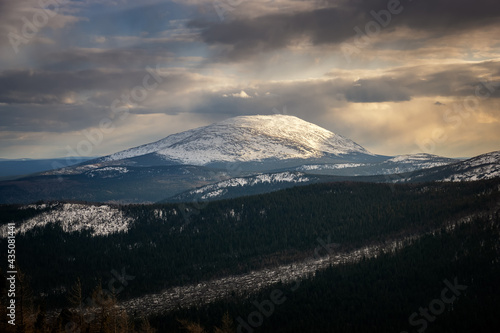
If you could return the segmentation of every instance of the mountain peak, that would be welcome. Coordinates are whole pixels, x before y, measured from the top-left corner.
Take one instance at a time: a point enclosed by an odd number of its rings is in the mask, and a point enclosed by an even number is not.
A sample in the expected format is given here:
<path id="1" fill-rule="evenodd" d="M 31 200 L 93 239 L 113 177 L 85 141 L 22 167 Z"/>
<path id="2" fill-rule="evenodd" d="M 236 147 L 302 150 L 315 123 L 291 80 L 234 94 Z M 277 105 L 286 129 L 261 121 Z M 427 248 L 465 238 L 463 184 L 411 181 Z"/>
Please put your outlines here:
<path id="1" fill-rule="evenodd" d="M 278 132 L 299 132 L 312 131 L 322 133 L 327 136 L 336 134 L 319 126 L 306 121 L 295 116 L 279 114 L 275 114 L 273 115 L 263 115 L 243 116 L 239 116 L 227 119 L 218 123 L 212 125 L 225 125 L 237 127 L 250 127 L 258 129 L 267 133 L 271 133 L 275 134 Z"/>
<path id="2" fill-rule="evenodd" d="M 342 136 L 294 116 L 284 115 L 258 115 L 254 116 L 239 116 L 206 126 L 171 135 L 159 141 L 116 153 L 102 159 L 106 161 L 111 161 L 139 156 L 153 153 L 167 161 L 175 161 L 182 164 L 203 165 L 221 162 L 257 162 L 269 159 L 283 160 L 294 159 L 320 158 L 326 156 L 338 156 L 352 154 L 358 154 L 373 155 L 358 144 Z"/>
<path id="3" fill-rule="evenodd" d="M 260 123 L 265 123 L 270 121 L 273 122 L 282 122 L 303 123 L 307 123 L 307 122 L 295 116 L 282 114 L 275 114 L 271 115 L 248 115 L 232 117 L 217 123 L 219 124 L 223 124 L 246 125 L 254 125 Z"/>

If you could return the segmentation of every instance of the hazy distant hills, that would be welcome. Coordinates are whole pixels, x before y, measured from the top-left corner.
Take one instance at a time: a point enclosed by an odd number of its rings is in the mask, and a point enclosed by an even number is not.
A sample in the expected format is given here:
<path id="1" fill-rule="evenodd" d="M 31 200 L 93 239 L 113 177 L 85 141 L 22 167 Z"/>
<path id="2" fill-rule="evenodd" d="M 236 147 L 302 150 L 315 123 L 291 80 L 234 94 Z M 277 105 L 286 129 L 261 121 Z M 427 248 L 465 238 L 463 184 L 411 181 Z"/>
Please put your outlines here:
<path id="1" fill-rule="evenodd" d="M 24 175 L 27 175 L 56 169 L 62 166 L 69 166 L 81 163 L 95 158 L 87 157 L 69 157 L 67 158 L 43 159 L 0 159 L 0 180 L 14 179 Z"/>
<path id="2" fill-rule="evenodd" d="M 355 176 L 372 175 L 386 175 L 403 173 L 423 169 L 427 169 L 435 167 L 442 166 L 458 162 L 461 160 L 438 156 L 431 154 L 420 153 L 416 154 L 400 155 L 380 162 L 364 163 L 327 164 L 305 165 L 296 168 L 296 170 L 309 173 L 318 174 Z"/>
<path id="3" fill-rule="evenodd" d="M 0 203 L 28 203 L 43 200 L 62 200 L 127 203 L 151 203 L 174 195 L 191 188 L 198 187 L 225 179 L 231 176 L 225 171 L 218 171 L 202 167 L 180 166 L 146 167 L 106 167 L 93 169 L 80 173 L 60 175 L 38 175 L 15 180 L 0 182 Z"/>

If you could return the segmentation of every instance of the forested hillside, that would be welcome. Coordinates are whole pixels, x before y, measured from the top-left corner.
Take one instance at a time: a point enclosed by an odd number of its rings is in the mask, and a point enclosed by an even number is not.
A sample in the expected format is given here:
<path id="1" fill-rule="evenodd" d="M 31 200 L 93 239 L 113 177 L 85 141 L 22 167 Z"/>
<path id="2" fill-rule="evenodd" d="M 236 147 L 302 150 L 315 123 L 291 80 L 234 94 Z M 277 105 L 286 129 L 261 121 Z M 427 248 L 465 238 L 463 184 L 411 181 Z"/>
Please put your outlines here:
<path id="1" fill-rule="evenodd" d="M 332 183 L 300 187 L 263 195 L 206 203 L 112 206 L 132 221 L 126 231 L 92 237 L 92 230 L 65 232 L 61 223 L 50 223 L 43 227 L 36 227 L 16 237 L 18 265 L 25 275 L 32 292 L 33 304 L 50 309 L 71 306 L 66 297 L 79 280 L 82 296 L 89 299 L 99 285 L 106 289 L 110 280 L 129 277 L 115 295 L 118 302 L 169 288 L 304 260 L 313 256 L 320 240 L 335 244 L 335 251 L 345 253 L 370 244 L 382 244 L 440 230 L 446 227 L 454 232 L 426 236 L 401 252 L 384 254 L 377 258 L 333 267 L 304 282 L 285 305 L 276 309 L 275 322 L 269 319 L 261 328 L 273 333 L 283 326 L 283 331 L 309 331 L 304 327 L 317 327 L 313 331 L 342 331 L 365 331 L 380 312 L 391 313 L 394 299 L 402 305 L 395 305 L 395 316 L 406 315 L 401 319 L 380 317 L 380 321 L 393 324 L 381 327 L 405 329 L 404 323 L 412 312 L 425 305 L 424 297 L 437 297 L 445 279 L 461 278 L 479 281 L 496 272 L 498 241 L 497 224 L 500 199 L 500 180 L 450 184 L 393 185 L 361 183 Z M 176 317 L 202 321 L 207 327 L 216 326 L 226 311 L 244 316 L 249 306 L 235 295 L 232 302 L 224 301 L 198 311 L 179 312 Z M 8 205 L 0 206 L 2 223 L 16 221 L 19 229 L 25 220 L 51 211 L 58 203 L 47 205 L 20 206 Z M 488 295 L 485 300 L 493 303 L 498 291 L 484 282 L 479 283 L 480 295 L 470 301 L 472 305 Z M 161 328 L 167 320 L 173 330 L 178 323 L 170 315 L 155 317 L 153 324 Z M 6 248 L 6 239 L 1 239 L 0 247 Z M 334 320 L 327 319 L 331 310 Z M 291 286 L 281 286 L 285 292 Z"/>
<path id="2" fill-rule="evenodd" d="M 186 332 L 176 319 L 189 320 L 205 328 L 205 332 L 219 332 L 213 327 L 221 327 L 221 319 L 226 312 L 233 321 L 230 326 L 232 333 L 245 322 L 252 332 L 356 332 L 496 332 L 500 324 L 500 287 L 497 280 L 500 275 L 500 213 L 498 209 L 492 218 L 479 218 L 451 230 L 443 230 L 433 235 L 426 236 L 400 251 L 393 253 L 385 253 L 376 258 L 364 260 L 358 263 L 333 266 L 305 280 L 269 287 L 245 300 L 231 300 L 218 302 L 210 306 L 154 316 L 151 323 L 163 332 Z M 276 291 L 281 292 L 280 303 L 271 308 L 266 303 Z M 249 324 L 259 323 L 255 310 L 264 313 L 267 308 L 269 316 L 261 314 L 262 324 L 254 327 Z M 238 332 L 250 332 L 243 328 Z"/>

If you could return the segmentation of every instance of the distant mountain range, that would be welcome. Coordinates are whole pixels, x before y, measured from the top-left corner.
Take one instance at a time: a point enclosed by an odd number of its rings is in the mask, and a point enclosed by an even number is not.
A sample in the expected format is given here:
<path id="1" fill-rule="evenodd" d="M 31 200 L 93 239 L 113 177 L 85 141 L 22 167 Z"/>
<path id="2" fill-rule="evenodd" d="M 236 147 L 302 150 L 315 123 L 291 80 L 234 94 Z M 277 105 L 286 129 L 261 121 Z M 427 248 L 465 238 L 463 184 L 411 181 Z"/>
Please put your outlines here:
<path id="1" fill-rule="evenodd" d="M 449 182 L 472 181 L 490 179 L 500 177 L 500 151 L 497 151 L 485 154 L 469 159 L 463 161 L 429 169 L 417 170 L 409 174 L 404 174 L 397 182 L 417 182 L 436 181 Z"/>
<path id="2" fill-rule="evenodd" d="M 49 171 L 57 168 L 60 166 L 69 166 L 81 163 L 96 158 L 94 157 L 68 157 L 66 158 L 42 159 L 0 159 L 0 180 L 14 179 L 31 174 L 38 173 L 45 171 Z"/>
<path id="3" fill-rule="evenodd" d="M 110 155 L 60 169 L 48 171 L 20 179 L 0 182 L 0 203 L 26 203 L 42 200 L 81 200 L 97 202 L 136 203 L 167 201 L 211 200 L 272 191 L 302 184 L 337 181 L 390 182 L 457 181 L 494 178 L 500 175 L 500 152 L 495 152 L 464 161 L 428 154 L 420 154 L 393 156 L 375 155 L 351 140 L 293 116 L 274 115 L 270 116 L 245 116 L 232 118 L 218 123 L 172 135 L 156 142 L 129 149 Z"/>

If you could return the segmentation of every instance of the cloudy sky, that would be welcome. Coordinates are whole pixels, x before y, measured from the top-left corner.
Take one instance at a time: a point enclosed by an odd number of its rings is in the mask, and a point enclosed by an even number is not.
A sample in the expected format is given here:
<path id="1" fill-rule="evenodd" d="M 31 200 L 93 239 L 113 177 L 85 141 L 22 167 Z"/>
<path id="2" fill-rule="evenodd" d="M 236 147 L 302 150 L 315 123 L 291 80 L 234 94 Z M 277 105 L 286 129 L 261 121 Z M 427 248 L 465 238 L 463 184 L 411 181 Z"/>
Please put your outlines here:
<path id="1" fill-rule="evenodd" d="M 80 155 L 99 156 L 160 139 L 171 134 L 240 115 L 285 113 L 296 116 L 348 137 L 375 153 L 386 155 L 423 152 L 453 157 L 472 156 L 500 149 L 500 2 L 496 0 L 274 0 L 78 0 L 0 0 L 0 158 L 44 158 Z"/>

